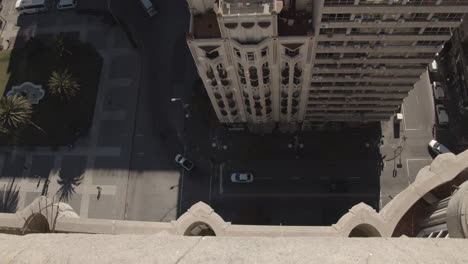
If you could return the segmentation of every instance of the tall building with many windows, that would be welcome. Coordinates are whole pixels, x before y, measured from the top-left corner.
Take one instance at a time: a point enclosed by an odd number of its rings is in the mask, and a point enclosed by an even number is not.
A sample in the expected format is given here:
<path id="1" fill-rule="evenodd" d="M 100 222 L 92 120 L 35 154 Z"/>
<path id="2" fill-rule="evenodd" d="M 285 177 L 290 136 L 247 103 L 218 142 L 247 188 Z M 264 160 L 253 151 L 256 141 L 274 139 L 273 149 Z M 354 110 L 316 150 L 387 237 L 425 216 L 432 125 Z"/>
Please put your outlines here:
<path id="1" fill-rule="evenodd" d="M 278 124 L 281 131 L 305 130 L 325 122 L 367 122 L 387 120 L 398 110 L 403 100 L 445 42 L 451 38 L 452 31 L 459 26 L 463 16 L 468 10 L 468 0 L 257 0 L 187 0 L 191 15 L 190 29 L 187 41 L 200 76 L 203 81 L 219 121 L 223 123 L 247 123 L 251 129 L 266 132 L 270 131 Z"/>

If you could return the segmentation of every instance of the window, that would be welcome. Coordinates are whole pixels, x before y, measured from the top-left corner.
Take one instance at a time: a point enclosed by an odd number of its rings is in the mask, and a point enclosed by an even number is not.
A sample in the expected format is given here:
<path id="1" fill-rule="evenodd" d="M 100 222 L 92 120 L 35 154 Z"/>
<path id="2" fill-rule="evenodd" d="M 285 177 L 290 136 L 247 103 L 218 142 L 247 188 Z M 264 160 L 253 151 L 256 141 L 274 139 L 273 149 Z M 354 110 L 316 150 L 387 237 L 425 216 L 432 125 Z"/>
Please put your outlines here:
<path id="1" fill-rule="evenodd" d="M 250 61 L 255 61 L 255 53 L 253 52 L 247 52 L 247 60 Z"/>
<path id="2" fill-rule="evenodd" d="M 236 48 L 234 48 L 234 52 L 238 58 L 241 58 L 241 54 L 239 50 Z"/>
<path id="3" fill-rule="evenodd" d="M 428 27 L 427 29 L 426 27 L 423 34 L 429 35 L 436 34 L 445 34 L 450 32 L 450 29 L 448 28 L 432 28 Z"/>
<path id="4" fill-rule="evenodd" d="M 268 54 L 268 47 L 266 47 L 261 50 L 261 55 L 262 57 L 266 57 Z"/>
<path id="5" fill-rule="evenodd" d="M 247 29 L 251 28 L 256 24 L 252 22 L 243 22 L 245 23 L 241 23 L 241 26 Z"/>
<path id="6" fill-rule="evenodd" d="M 210 59 L 211 60 L 215 59 L 215 58 L 219 57 L 219 52 L 216 50 L 210 52 L 206 52 L 206 57 Z"/>
<path id="7" fill-rule="evenodd" d="M 235 29 L 236 28 L 238 24 L 236 23 L 226 23 L 224 24 L 226 28 L 231 29 Z"/>
<path id="8" fill-rule="evenodd" d="M 285 50 L 285 54 L 290 57 L 294 57 L 298 55 L 299 55 L 299 49 L 291 50 L 286 48 Z"/>
<path id="9" fill-rule="evenodd" d="M 269 27 L 271 23 L 269 22 L 258 22 L 258 25 L 262 28 L 268 28 Z"/>

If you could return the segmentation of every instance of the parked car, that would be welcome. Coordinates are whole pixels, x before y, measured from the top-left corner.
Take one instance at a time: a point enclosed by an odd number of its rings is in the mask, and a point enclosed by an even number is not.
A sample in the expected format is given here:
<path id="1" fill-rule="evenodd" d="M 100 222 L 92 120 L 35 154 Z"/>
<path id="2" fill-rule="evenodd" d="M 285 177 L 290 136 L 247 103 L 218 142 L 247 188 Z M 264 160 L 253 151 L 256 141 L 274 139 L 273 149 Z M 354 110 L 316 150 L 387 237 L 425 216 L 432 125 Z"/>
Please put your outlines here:
<path id="1" fill-rule="evenodd" d="M 150 17 L 151 17 L 157 14 L 157 11 L 152 1 L 150 0 L 140 0 L 140 2 L 147 13 Z"/>
<path id="2" fill-rule="evenodd" d="M 45 0 L 17 0 L 15 4 L 15 9 L 21 14 L 33 14 L 42 12 L 46 12 L 48 9 Z"/>
<path id="3" fill-rule="evenodd" d="M 436 106 L 436 110 L 437 120 L 439 125 L 448 125 L 449 121 L 448 115 L 444 106 L 440 104 L 437 104 Z"/>
<path id="4" fill-rule="evenodd" d="M 430 64 L 429 65 L 429 71 L 432 72 L 437 72 L 438 70 L 438 64 L 436 60 L 435 60 Z"/>
<path id="5" fill-rule="evenodd" d="M 434 151 L 435 153 L 440 154 L 447 153 L 451 153 L 451 151 L 446 147 L 444 145 L 433 139 L 429 142 L 428 146 L 429 144 L 430 149 Z"/>
<path id="6" fill-rule="evenodd" d="M 251 173 L 244 173 L 238 172 L 236 173 L 232 173 L 231 176 L 231 181 L 235 183 L 248 183 L 253 182 L 253 174 Z"/>
<path id="7" fill-rule="evenodd" d="M 77 4 L 77 0 L 59 0 L 57 4 L 57 9 L 62 10 L 76 8 Z"/>
<path id="8" fill-rule="evenodd" d="M 446 97 L 445 96 L 444 90 L 441 83 L 439 82 L 433 82 L 432 85 L 434 97 L 437 100 L 442 100 Z"/>
<path id="9" fill-rule="evenodd" d="M 175 158 L 175 161 L 179 164 L 185 169 L 188 171 L 192 170 L 194 166 L 192 162 L 184 157 L 180 154 L 177 154 Z"/>

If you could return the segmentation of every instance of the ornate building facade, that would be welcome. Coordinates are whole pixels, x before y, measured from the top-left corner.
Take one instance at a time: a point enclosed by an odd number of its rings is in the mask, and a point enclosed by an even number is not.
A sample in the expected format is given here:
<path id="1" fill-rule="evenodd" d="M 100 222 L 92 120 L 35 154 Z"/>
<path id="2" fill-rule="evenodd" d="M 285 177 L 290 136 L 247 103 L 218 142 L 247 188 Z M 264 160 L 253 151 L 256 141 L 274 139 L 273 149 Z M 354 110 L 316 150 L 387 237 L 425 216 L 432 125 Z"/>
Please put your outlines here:
<path id="1" fill-rule="evenodd" d="M 245 123 L 255 130 L 270 131 L 278 124 L 282 131 L 306 130 L 324 122 L 367 122 L 387 120 L 398 110 L 403 100 L 445 42 L 450 39 L 453 31 L 460 25 L 464 13 L 468 12 L 468 1 L 427 0 L 222 0 L 187 0 L 191 15 L 191 21 L 187 42 L 196 65 L 219 121 L 226 124 Z"/>

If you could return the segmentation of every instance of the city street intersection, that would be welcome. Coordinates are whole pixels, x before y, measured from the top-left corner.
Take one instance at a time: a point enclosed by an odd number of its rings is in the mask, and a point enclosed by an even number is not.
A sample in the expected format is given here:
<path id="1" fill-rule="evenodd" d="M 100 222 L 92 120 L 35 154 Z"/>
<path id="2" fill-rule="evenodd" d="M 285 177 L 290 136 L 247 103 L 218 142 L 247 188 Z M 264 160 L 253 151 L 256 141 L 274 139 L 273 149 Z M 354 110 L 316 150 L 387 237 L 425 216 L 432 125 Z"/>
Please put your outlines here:
<path id="1" fill-rule="evenodd" d="M 434 107 L 427 73 L 423 74 L 401 109 L 404 117 L 398 138 L 394 137 L 393 121 L 371 124 L 364 128 L 345 128 L 341 130 L 309 132 L 295 135 L 277 133 L 266 135 L 254 135 L 248 132 L 231 132 L 218 123 L 197 74 L 193 61 L 185 41 L 189 18 L 185 0 L 160 1 L 158 16 L 150 18 L 146 16 L 139 5 L 131 1 L 113 1 L 111 8 L 114 15 L 124 21 L 138 47 L 132 47 L 127 34 L 118 27 L 101 23 L 97 18 L 71 13 L 67 15 L 47 14 L 23 16 L 16 27 L 13 16 L 1 37 L 19 42 L 15 36 L 25 37 L 54 34 L 61 31 L 78 32 L 79 37 L 95 46 L 105 59 L 103 72 L 93 125 L 88 136 L 81 138 L 72 149 L 62 148 L 56 151 L 49 148 L 5 150 L 0 160 L 1 186 L 13 178 L 20 188 L 19 210 L 41 194 L 46 177 L 50 180 L 49 194 L 53 195 L 59 187 L 57 180 L 60 173 L 83 175 L 83 179 L 69 202 L 81 217 L 154 221 L 172 221 L 198 201 L 203 201 L 211 205 L 225 220 L 238 224 L 329 225 L 355 204 L 364 202 L 378 210 L 414 180 L 419 169 L 429 164 L 432 159 L 427 148 L 434 127 Z M 254 173 L 254 183 L 242 184 L 231 183 L 230 174 L 241 171 Z M 194 171 L 184 172 L 174 161 L 174 156 L 179 153 L 184 154 L 195 163 Z M 80 8 L 107 8 L 104 2 L 81 0 Z M 4 1 L 3 15 L 13 15 L 13 1 Z M 304 148 L 293 150 L 296 135 Z M 184 104 L 188 104 L 189 118 L 185 119 Z M 97 200 L 98 187 L 102 188 L 102 196 Z M 170 98 L 181 98 L 173 103 Z"/>

